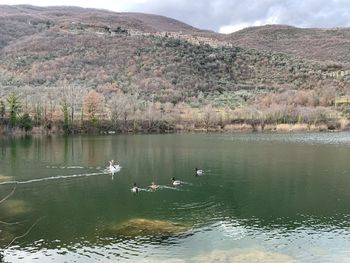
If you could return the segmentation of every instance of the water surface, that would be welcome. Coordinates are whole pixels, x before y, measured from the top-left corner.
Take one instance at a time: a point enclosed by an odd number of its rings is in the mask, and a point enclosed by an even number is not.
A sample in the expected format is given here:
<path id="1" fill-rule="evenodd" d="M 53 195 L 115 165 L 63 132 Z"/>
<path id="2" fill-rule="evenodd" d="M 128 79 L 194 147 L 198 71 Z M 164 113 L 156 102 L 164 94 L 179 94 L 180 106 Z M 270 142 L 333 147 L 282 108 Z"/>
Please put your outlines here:
<path id="1" fill-rule="evenodd" d="M 327 133 L 321 134 L 250 134 L 142 135 L 98 136 L 4 138 L 0 140 L 0 198 L 6 195 L 16 183 L 17 187 L 14 195 L 0 206 L 0 221 L 21 223 L 9 226 L 0 224 L 0 245 L 4 248 L 14 237 L 22 235 L 34 224 L 33 229 L 22 238 L 15 241 L 5 252 L 5 260 L 12 262 L 70 262 L 152 262 L 170 259 L 182 262 L 223 261 L 233 259 L 237 262 L 247 262 L 251 259 L 272 262 L 350 262 L 350 133 Z M 184 226 L 186 230 L 179 233 L 127 235 L 124 231 L 114 232 L 110 229 L 141 219 Z M 113 176 L 104 171 L 109 159 L 115 159 L 124 168 Z M 143 191 L 133 195 L 130 190 L 134 182 L 146 190 L 153 180 L 162 187 L 156 191 Z M 171 183 L 173 176 L 184 184 L 174 189 Z M 195 166 L 205 170 L 204 176 L 195 176 Z"/>

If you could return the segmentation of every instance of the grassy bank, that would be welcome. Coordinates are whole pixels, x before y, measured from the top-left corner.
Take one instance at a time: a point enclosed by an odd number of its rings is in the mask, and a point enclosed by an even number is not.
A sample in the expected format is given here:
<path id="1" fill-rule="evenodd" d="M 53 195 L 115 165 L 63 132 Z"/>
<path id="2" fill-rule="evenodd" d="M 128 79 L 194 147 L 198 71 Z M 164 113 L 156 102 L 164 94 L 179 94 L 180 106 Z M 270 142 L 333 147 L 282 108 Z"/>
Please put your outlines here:
<path id="1" fill-rule="evenodd" d="M 134 123 L 134 122 L 128 122 L 126 127 L 122 126 L 118 128 L 114 127 L 112 122 L 106 121 L 91 125 L 86 123 L 82 126 L 78 125 L 72 125 L 67 129 L 63 127 L 62 123 L 52 125 L 50 128 L 42 126 L 36 126 L 28 130 L 16 127 L 17 128 L 12 128 L 5 126 L 0 126 L 0 134 L 7 135 L 16 135 L 33 134 L 37 135 L 60 134 L 117 134 L 138 133 L 142 134 L 157 133 L 209 132 L 232 133 L 240 133 L 263 132 L 269 133 L 317 132 L 345 131 L 349 130 L 348 122 L 343 120 L 331 121 L 327 123 L 319 123 L 315 124 L 303 123 L 257 123 L 253 121 L 249 121 L 245 122 L 210 126 L 197 125 L 193 123 L 170 123 L 163 121 L 154 121 L 150 127 L 148 121 Z"/>

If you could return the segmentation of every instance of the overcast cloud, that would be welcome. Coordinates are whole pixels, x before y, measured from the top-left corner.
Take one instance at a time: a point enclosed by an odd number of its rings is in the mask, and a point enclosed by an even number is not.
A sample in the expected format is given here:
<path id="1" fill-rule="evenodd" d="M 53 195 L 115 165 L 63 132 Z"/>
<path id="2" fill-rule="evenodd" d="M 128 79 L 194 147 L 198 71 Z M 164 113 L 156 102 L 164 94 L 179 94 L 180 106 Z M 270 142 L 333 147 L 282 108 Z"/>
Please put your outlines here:
<path id="1" fill-rule="evenodd" d="M 88 1 L 78 0 L 74 1 L 64 0 L 0 0 L 0 4 L 10 4 L 29 3 L 35 5 L 75 5 L 108 9 L 116 11 L 135 11 L 162 15 L 177 19 L 196 27 L 227 33 L 238 30 L 245 27 L 262 25 L 267 24 L 286 24 L 301 27 L 341 27 L 350 26 L 350 0 L 303 0 L 299 1 L 291 0 L 195 0 L 191 1 L 187 0 L 94 0 Z"/>
<path id="2" fill-rule="evenodd" d="M 303 0 L 299 1 L 291 0 L 205 0 L 199 1 L 177 0 L 148 0 L 147 2 L 133 6 L 131 10 L 165 15 L 185 22 L 197 27 L 227 33 L 249 26 L 269 24 L 286 24 L 301 27 L 339 27 L 350 26 L 350 0 Z"/>

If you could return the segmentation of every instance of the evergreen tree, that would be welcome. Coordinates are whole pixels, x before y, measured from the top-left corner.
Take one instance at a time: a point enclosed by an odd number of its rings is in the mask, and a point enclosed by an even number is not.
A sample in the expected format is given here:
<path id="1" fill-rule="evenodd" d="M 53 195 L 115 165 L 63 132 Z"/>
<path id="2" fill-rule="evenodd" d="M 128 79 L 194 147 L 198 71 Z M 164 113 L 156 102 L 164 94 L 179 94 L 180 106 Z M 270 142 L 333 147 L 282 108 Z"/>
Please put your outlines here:
<path id="1" fill-rule="evenodd" d="M 17 123 L 17 116 L 19 112 L 21 107 L 20 108 L 20 103 L 19 96 L 12 94 L 7 99 L 8 104 L 9 104 L 10 121 L 9 123 L 11 128 L 15 127 Z"/>
<path id="2" fill-rule="evenodd" d="M 27 113 L 26 113 L 22 115 L 18 122 L 18 126 L 22 129 L 26 130 L 24 131 L 26 132 L 30 131 L 33 127 L 33 123 L 31 118 L 29 114 Z"/>
<path id="3" fill-rule="evenodd" d="M 64 115 L 63 126 L 64 132 L 67 133 L 69 132 L 69 117 L 68 104 L 66 98 L 64 98 L 62 104 L 62 110 Z"/>
<path id="4" fill-rule="evenodd" d="M 0 100 L 0 125 L 4 123 L 5 116 L 6 110 L 5 104 L 3 100 Z"/>

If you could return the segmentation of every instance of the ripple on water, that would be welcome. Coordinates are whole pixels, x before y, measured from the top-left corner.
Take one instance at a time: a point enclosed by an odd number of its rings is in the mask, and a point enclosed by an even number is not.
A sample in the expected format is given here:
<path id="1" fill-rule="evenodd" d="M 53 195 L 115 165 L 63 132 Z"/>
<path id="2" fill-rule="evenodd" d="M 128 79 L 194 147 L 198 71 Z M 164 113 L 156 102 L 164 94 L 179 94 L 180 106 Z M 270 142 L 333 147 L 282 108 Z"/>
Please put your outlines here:
<path id="1" fill-rule="evenodd" d="M 86 170 L 99 168 L 87 167 L 83 170 L 53 170 L 47 175 L 71 173 L 77 175 L 57 176 L 23 182 L 22 188 L 29 188 L 31 183 L 42 188 L 47 184 L 67 184 L 74 181 L 78 188 L 65 188 L 68 197 L 81 197 L 81 199 L 69 199 L 70 203 L 77 203 L 77 213 L 86 211 L 88 217 L 99 217 L 117 221 L 121 218 L 132 216 L 151 217 L 172 220 L 176 222 L 191 222 L 190 231 L 180 235 L 137 235 L 132 237 L 108 236 L 96 241 L 95 233 L 101 234 L 100 228 L 91 230 L 89 240 L 68 243 L 37 241 L 32 248 L 23 246 L 24 242 L 29 242 L 32 237 L 42 238 L 40 231 L 29 236 L 20 246 L 13 247 L 8 252 L 21 259 L 35 259 L 39 262 L 46 262 L 52 259 L 58 262 L 102 262 L 109 257 L 111 263 L 127 260 L 141 262 L 140 258 L 147 257 L 149 262 L 166 262 L 171 256 L 175 262 L 203 262 L 204 257 L 206 262 L 224 262 L 234 259 L 238 262 L 253 262 L 257 259 L 261 262 L 274 260 L 310 262 L 347 262 L 350 256 L 348 252 L 350 224 L 350 215 L 334 214 L 322 217 L 322 213 L 328 214 L 333 211 L 346 212 L 347 195 L 332 195 L 332 201 L 342 197 L 342 203 L 327 207 L 320 204 L 320 212 L 314 204 L 321 203 L 317 190 L 323 190 L 317 184 L 328 185 L 328 177 L 311 178 L 310 174 L 316 174 L 318 170 L 312 170 L 314 163 L 307 160 L 301 171 L 310 175 L 304 178 L 297 174 L 289 177 L 271 177 L 266 173 L 258 179 L 266 178 L 272 181 L 255 180 L 260 174 L 260 166 L 253 166 L 251 155 L 254 151 L 254 147 L 243 159 L 238 149 L 233 169 L 229 169 L 232 161 L 231 152 L 223 151 L 221 155 L 230 157 L 221 159 L 219 154 L 211 155 L 206 152 L 202 155 L 194 155 L 199 159 L 207 159 L 215 164 L 213 169 L 208 169 L 203 178 L 186 178 L 194 184 L 177 188 L 169 187 L 154 195 L 144 193 L 141 198 L 130 198 L 130 203 L 123 203 L 131 197 L 129 192 L 123 197 L 123 189 L 129 190 L 131 177 L 125 176 L 123 180 L 115 181 L 110 184 L 110 180 L 101 180 L 107 187 L 87 189 L 89 194 L 74 192 L 87 186 L 79 182 L 101 170 Z M 224 136 L 225 139 L 253 141 L 250 146 L 259 141 L 316 144 L 349 144 L 350 136 L 346 134 L 334 134 L 325 139 L 321 134 L 291 134 L 253 135 Z M 82 230 L 66 236 L 67 240 L 71 240 L 89 227 L 95 227 L 86 224 L 82 217 L 71 220 L 81 220 Z M 247 246 L 263 243 L 263 248 L 229 251 L 226 247 Z M 12 210 L 23 211 L 24 204 L 8 202 Z M 34 197 L 29 212 L 33 213 L 39 210 L 40 206 L 36 206 L 36 202 L 39 198 Z M 260 161 L 266 168 L 277 160 L 277 153 L 274 158 Z M 44 212 L 52 212 L 60 207 L 58 202 L 52 206 L 48 197 L 47 203 L 50 209 Z M 282 182 L 276 186 L 282 191 L 274 192 L 275 188 L 264 189 L 267 184 Z M 11 199 L 15 201 L 26 194 L 30 198 L 28 193 L 19 191 Z M 296 211 L 314 212 L 315 216 L 294 214 Z M 301 198 L 306 192 L 310 207 L 306 206 Z M 346 157 L 341 172 L 346 174 L 347 168 Z M 32 177 L 19 177 L 25 180 L 41 176 L 33 173 Z M 54 230 L 60 231 L 55 228 L 47 237 L 56 238 Z M 83 169 L 66 166 L 56 169 Z M 287 193 L 292 190 L 293 195 L 279 195 L 279 192 Z M 257 198 L 268 196 L 265 203 Z M 347 185 L 340 181 L 336 185 L 339 193 L 339 185 Z M 87 196 L 90 202 L 83 208 Z M 335 159 L 334 166 L 339 165 L 339 159 Z M 318 164 L 318 156 L 311 160 Z M 42 203 L 47 196 L 39 196 Z M 2 181 L 15 180 L 2 177 Z M 336 169 L 334 175 L 339 176 L 340 172 Z M 278 208 L 280 204 L 287 206 L 282 209 Z M 21 262 L 9 258 L 9 262 Z M 135 173 L 141 180 L 143 175 Z M 328 167 L 327 175 L 333 170 Z M 70 214 L 62 214 L 63 219 Z M 280 166 L 276 166 L 276 170 L 280 171 Z M 55 214 L 59 220 L 61 214 Z M 281 197 L 281 202 L 275 202 Z M 241 143 L 244 147 L 249 144 Z M 163 194 L 165 201 L 161 200 Z M 287 216 L 276 218 L 280 215 Z M 170 192 L 174 190 L 182 192 Z"/>
<path id="2" fill-rule="evenodd" d="M 350 145 L 350 132 L 341 132 L 339 133 L 332 133 L 331 137 L 329 133 L 280 133 L 266 134 L 262 133 L 258 134 L 240 134 L 219 136 L 215 136 L 212 138 L 217 138 L 223 140 L 237 141 L 250 142 L 250 141 L 255 142 L 277 142 L 294 143 L 298 143 L 315 144 L 313 145 L 322 144 L 343 144 Z"/>
<path id="3" fill-rule="evenodd" d="M 183 204 L 175 203 L 175 204 L 173 209 L 176 210 L 191 210 L 191 211 L 195 210 L 211 208 L 217 206 L 217 204 L 213 201 L 207 201 L 205 202 L 193 202 L 185 204 Z"/>
<path id="4" fill-rule="evenodd" d="M 247 234 L 248 230 L 237 221 L 220 221 L 216 223 L 213 227 L 217 228 L 219 232 L 221 232 L 224 236 L 228 237 L 232 240 L 238 240 L 244 238 Z"/>

